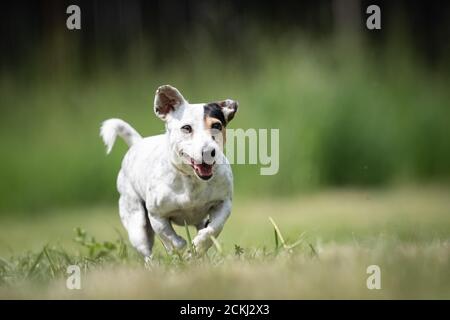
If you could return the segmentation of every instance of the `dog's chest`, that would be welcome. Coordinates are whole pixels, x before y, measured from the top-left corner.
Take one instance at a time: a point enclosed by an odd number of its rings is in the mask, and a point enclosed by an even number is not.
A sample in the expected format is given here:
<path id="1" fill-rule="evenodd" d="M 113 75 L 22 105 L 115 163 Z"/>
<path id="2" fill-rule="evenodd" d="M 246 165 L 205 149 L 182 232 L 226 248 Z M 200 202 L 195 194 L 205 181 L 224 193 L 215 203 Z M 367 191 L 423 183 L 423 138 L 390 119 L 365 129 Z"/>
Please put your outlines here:
<path id="1" fill-rule="evenodd" d="M 199 183 L 196 178 L 186 177 L 174 177 L 167 182 L 154 187 L 150 193 L 148 206 L 151 208 L 148 209 L 162 217 L 169 218 L 177 224 L 184 224 L 184 220 L 189 224 L 194 224 L 198 223 L 204 219 L 212 207 L 225 199 L 225 193 L 218 187 L 217 183 Z"/>

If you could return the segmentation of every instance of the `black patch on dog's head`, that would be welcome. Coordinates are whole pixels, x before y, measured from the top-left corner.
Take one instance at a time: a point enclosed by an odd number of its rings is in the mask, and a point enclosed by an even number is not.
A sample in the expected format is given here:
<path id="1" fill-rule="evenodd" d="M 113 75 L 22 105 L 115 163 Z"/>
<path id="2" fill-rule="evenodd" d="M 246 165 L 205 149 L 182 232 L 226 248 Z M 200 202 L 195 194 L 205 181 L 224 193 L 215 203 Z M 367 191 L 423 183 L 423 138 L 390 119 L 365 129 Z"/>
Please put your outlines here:
<path id="1" fill-rule="evenodd" d="M 214 102 L 204 105 L 204 117 L 207 118 L 207 117 L 214 118 L 218 119 L 223 124 L 221 125 L 226 126 L 227 122 L 226 123 L 225 117 L 219 104 L 218 104 Z"/>

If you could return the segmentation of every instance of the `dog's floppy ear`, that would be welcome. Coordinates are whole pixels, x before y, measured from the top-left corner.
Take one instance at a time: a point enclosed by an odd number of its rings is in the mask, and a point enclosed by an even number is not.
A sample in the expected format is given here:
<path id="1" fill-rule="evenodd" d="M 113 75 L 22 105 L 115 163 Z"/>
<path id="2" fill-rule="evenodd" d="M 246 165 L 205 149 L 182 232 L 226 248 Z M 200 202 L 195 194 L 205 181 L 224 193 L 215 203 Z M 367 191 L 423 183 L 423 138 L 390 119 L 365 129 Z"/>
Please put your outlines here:
<path id="1" fill-rule="evenodd" d="M 156 115 L 163 120 L 167 120 L 167 115 L 174 111 L 180 106 L 186 102 L 186 101 L 179 91 L 175 88 L 169 85 L 163 85 L 158 88 L 155 95 L 154 106 L 154 110 Z"/>
<path id="2" fill-rule="evenodd" d="M 226 100 L 218 102 L 218 104 L 221 108 L 227 123 L 229 123 L 234 117 L 234 116 L 238 109 L 238 102 L 230 99 L 226 99 Z"/>

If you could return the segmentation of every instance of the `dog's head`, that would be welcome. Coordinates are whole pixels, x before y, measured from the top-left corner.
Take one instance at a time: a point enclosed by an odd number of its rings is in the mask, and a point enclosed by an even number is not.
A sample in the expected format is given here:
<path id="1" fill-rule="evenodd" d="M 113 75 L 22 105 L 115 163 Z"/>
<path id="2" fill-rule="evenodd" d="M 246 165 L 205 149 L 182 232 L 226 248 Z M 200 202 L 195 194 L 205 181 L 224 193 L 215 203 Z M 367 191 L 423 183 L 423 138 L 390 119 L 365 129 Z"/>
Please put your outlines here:
<path id="1" fill-rule="evenodd" d="M 225 139 L 225 130 L 227 125 L 233 118 L 238 108 L 238 103 L 229 99 L 215 102 L 192 104 L 188 103 L 177 89 L 169 85 L 165 85 L 158 88 L 156 92 L 154 104 L 154 110 L 157 116 L 165 122 L 174 164 L 181 170 L 186 173 L 195 175 L 202 180 L 208 180 L 212 178 L 214 174 L 216 166 L 224 162 L 223 146 Z"/>

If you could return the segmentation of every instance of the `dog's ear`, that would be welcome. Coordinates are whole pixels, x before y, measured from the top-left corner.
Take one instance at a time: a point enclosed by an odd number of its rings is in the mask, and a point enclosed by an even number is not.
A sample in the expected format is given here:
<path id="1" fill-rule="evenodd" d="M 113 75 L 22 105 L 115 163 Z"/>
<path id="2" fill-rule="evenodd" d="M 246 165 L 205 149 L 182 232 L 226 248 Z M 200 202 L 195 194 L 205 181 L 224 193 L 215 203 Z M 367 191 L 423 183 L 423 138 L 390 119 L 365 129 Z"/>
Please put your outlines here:
<path id="1" fill-rule="evenodd" d="M 234 117 L 234 116 L 238 109 L 238 102 L 230 99 L 226 99 L 228 100 L 220 101 L 219 100 L 218 104 L 221 108 L 227 123 L 229 123 Z"/>
<path id="2" fill-rule="evenodd" d="M 180 106 L 186 102 L 186 101 L 179 91 L 175 88 L 169 85 L 163 85 L 158 88 L 155 95 L 154 106 L 154 110 L 156 115 L 163 120 L 167 120 L 167 115 L 174 111 Z"/>

